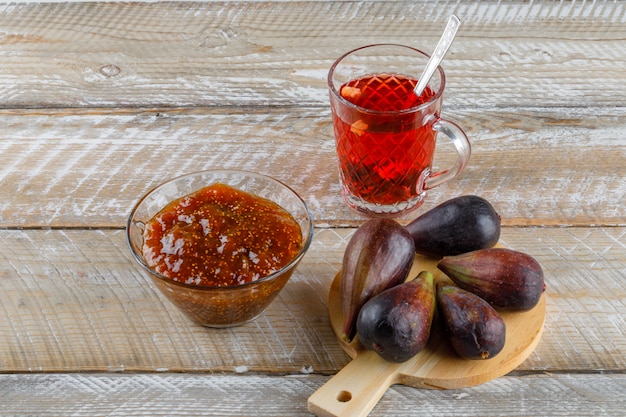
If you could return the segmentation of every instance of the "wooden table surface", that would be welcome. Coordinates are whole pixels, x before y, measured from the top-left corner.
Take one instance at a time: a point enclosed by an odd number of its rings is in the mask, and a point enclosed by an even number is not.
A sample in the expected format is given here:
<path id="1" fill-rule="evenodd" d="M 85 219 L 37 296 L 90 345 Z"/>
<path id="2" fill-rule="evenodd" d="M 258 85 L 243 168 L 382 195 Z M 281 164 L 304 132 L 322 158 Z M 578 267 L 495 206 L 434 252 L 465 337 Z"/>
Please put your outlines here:
<path id="1" fill-rule="evenodd" d="M 543 337 L 533 354 L 512 373 L 472 388 L 442 391 L 393 386 L 372 411 L 371 416 L 622 416 L 626 403 L 626 35 L 626 2 L 428 1 L 225 1 L 201 3 L 0 3 L 0 415 L 67 416 L 129 415 L 146 416 L 309 416 L 306 399 L 350 361 L 332 334 L 327 315 L 327 293 L 351 234 L 365 220 L 346 208 L 340 197 L 325 76 L 333 60 L 348 49 L 371 43 L 401 43 L 432 51 L 449 15 L 455 12 L 464 23 L 443 65 L 448 78 L 443 114 L 464 127 L 474 147 L 470 164 L 460 177 L 432 192 L 419 214 L 452 197 L 472 193 L 488 198 L 503 218 L 502 245 L 532 254 L 544 268 L 547 285 L 547 316 Z M 147 190 L 172 176 L 212 168 L 246 169 L 270 175 L 292 186 L 309 203 L 316 220 L 315 240 L 296 273 L 265 314 L 246 326 L 212 331 L 193 324 L 168 302 L 133 263 L 125 239 L 125 222 L 134 203 Z M 442 143 L 435 161 L 442 166 L 454 153 Z"/>

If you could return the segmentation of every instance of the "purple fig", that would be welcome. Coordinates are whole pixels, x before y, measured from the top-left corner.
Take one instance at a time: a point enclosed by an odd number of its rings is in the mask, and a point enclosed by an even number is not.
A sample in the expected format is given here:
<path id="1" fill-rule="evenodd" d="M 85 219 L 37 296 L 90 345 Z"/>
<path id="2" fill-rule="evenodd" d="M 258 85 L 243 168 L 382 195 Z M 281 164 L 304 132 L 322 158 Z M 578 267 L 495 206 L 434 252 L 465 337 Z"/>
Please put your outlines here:
<path id="1" fill-rule="evenodd" d="M 423 214 L 405 226 L 414 240 L 417 253 L 435 257 L 456 255 L 484 248 L 492 247 L 498 242 L 500 235 L 501 218 L 490 203 L 483 198 L 475 195 L 465 195 L 448 200 Z"/>
<path id="2" fill-rule="evenodd" d="M 345 250 L 340 278 L 340 298 L 344 314 L 343 337 L 346 341 L 352 340 L 356 332 L 355 326 L 359 311 L 366 301 L 375 295 L 390 287 L 403 283 L 406 279 L 414 261 L 415 253 L 413 240 L 406 229 L 394 220 L 381 218 L 367 221 L 356 230 Z"/>
<path id="3" fill-rule="evenodd" d="M 528 254 L 504 248 L 487 248 L 460 255 L 445 257 L 439 261 L 437 267 L 452 279 L 458 286 L 479 296 L 497 308 L 521 311 L 532 309 L 538 302 L 545 289 L 543 272 L 538 262 Z"/>
<path id="4" fill-rule="evenodd" d="M 356 326 L 359 340 L 365 348 L 374 351 L 385 360 L 398 363 L 406 361 L 421 351 L 427 344 L 436 307 L 433 274 L 424 270 L 413 280 L 390 288 L 371 298 L 360 310 Z"/>
<path id="5" fill-rule="evenodd" d="M 489 359 L 498 354 L 503 348 L 505 343 L 506 329 L 505 322 L 497 311 L 486 301 L 474 294 L 453 285 L 438 282 L 436 292 L 436 299 L 443 324 L 452 346 L 459 356 L 465 359 Z"/>

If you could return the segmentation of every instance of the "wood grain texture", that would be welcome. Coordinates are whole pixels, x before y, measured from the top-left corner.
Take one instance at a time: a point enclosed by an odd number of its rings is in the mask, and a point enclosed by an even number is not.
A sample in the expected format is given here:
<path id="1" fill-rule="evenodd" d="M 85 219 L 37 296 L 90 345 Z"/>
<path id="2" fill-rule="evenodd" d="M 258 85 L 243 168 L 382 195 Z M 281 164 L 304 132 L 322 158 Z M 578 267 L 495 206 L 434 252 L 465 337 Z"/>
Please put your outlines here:
<path id="1" fill-rule="evenodd" d="M 422 1 L 401 1 L 207 2 L 11 4 L 0 5 L 0 89 L 3 107 L 153 107 L 326 105 L 325 77 L 332 61 L 345 51 L 369 43 L 405 43 L 431 52 L 450 13 L 456 13 L 464 22 L 444 65 L 448 75 L 447 100 L 452 107 L 559 106 L 582 108 L 593 106 L 612 107 L 625 105 L 626 7 L 622 2 L 451 2 Z"/>
<path id="2" fill-rule="evenodd" d="M 267 417 L 311 417 L 305 406 L 308 396 L 329 379 L 319 375 L 290 376 L 277 378 L 259 375 L 243 375 L 153 374 L 110 374 L 34 374 L 0 375 L 0 412 L 4 415 L 36 416 L 45 417 L 60 415 L 74 417 L 107 415 L 160 416 L 179 417 L 200 415 L 208 417 L 230 415 Z M 463 417 L 576 416 L 580 417 L 621 416 L 626 403 L 623 393 L 626 388 L 626 378 L 622 375 L 539 374 L 531 376 L 507 376 L 483 385 L 464 389 L 444 391 L 418 389 L 393 385 L 371 412 L 370 417 L 386 416 L 429 417 L 435 415 Z"/>
<path id="3" fill-rule="evenodd" d="M 332 373 L 344 366 L 349 360 L 337 342 L 330 326 L 326 303 L 330 284 L 339 269 L 345 246 L 354 229 L 318 229 L 311 248 L 287 286 L 262 317 L 247 325 L 227 330 L 208 330 L 192 324 L 164 299 L 131 261 L 122 231 L 50 230 L 1 231 L 0 276 L 3 294 L 0 298 L 0 313 L 4 318 L 0 323 L 0 369 L 11 372 L 137 371 L 234 372 L 240 369 L 252 372 L 270 372 L 282 374 Z M 618 371 L 625 369 L 626 333 L 626 252 L 624 248 L 625 228 L 505 229 L 501 244 L 534 255 L 544 269 L 547 285 L 547 315 L 544 333 L 536 351 L 518 368 L 518 372 L 537 371 L 557 372 Z"/>
<path id="4" fill-rule="evenodd" d="M 466 129 L 474 151 L 468 167 L 459 178 L 431 192 L 420 213 L 453 196 L 472 193 L 489 198 L 503 218 L 502 244 L 534 255 L 544 269 L 548 290 L 547 319 L 542 339 L 533 354 L 512 373 L 480 386 L 440 392 L 393 385 L 370 415 L 429 416 L 623 416 L 626 385 L 626 181 L 626 2 L 434 1 L 255 1 L 2 3 L 0 9 L 0 415 L 308 416 L 307 398 L 350 360 L 333 337 L 326 306 L 328 288 L 340 265 L 347 240 L 363 219 L 347 209 L 340 198 L 325 78 L 331 63 L 343 52 L 370 43 L 403 43 L 431 52 L 451 12 L 464 22 L 444 65 L 447 83 L 443 114 Z M 172 176 L 209 168 L 247 169 L 268 174 L 294 187 L 312 207 L 317 227 L 313 245 L 282 293 L 256 322 L 234 329 L 208 330 L 190 323 L 151 284 L 131 260 L 123 230 L 132 205 L 145 191 Z M 455 154 L 442 142 L 435 164 L 446 166 Z"/>
<path id="5" fill-rule="evenodd" d="M 198 170 L 217 168 L 247 169 L 270 175 L 292 186 L 310 205 L 319 226 L 356 226 L 364 220 L 346 208 L 340 197 L 330 110 L 304 107 L 285 109 L 252 108 L 230 109 L 121 110 L 62 110 L 56 111 L 20 110 L 0 111 L 0 119 L 4 124 L 0 139 L 0 227 L 123 227 L 132 207 L 142 194 L 165 179 Z M 548 225 L 626 225 L 626 149 L 622 133 L 626 128 L 623 109 L 595 109 L 593 118 L 587 116 L 588 110 L 536 109 L 448 110 L 445 115 L 463 125 L 471 140 L 473 153 L 467 168 L 459 177 L 430 193 L 422 211 L 455 196 L 471 193 L 481 195 L 493 202 L 507 226 Z M 451 165 L 454 152 L 451 145 L 442 138 L 435 163 L 442 167 Z"/>
<path id="6" fill-rule="evenodd" d="M 623 67 L 626 54 L 624 5 L 495 3 L 485 2 L 456 5 L 425 2 L 274 2 L 14 4 L 0 6 L 0 87 L 3 127 L 0 138 L 0 227 L 122 227 L 132 206 L 142 193 L 166 178 L 196 170 L 219 167 L 251 169 L 274 176 L 295 187 L 311 205 L 319 224 L 353 226 L 363 221 L 345 208 L 339 196 L 325 80 L 331 61 L 350 48 L 370 42 L 393 42 L 434 44 L 448 13 L 455 12 L 464 19 L 463 28 L 445 64 L 448 80 L 444 115 L 458 122 L 467 132 L 474 148 L 470 165 L 460 178 L 430 193 L 430 207 L 452 196 L 474 192 L 495 201 L 506 225 L 625 225 L 626 201 L 623 99 L 626 95 Z M 444 167 L 452 154 L 443 144 L 438 155 Z"/>

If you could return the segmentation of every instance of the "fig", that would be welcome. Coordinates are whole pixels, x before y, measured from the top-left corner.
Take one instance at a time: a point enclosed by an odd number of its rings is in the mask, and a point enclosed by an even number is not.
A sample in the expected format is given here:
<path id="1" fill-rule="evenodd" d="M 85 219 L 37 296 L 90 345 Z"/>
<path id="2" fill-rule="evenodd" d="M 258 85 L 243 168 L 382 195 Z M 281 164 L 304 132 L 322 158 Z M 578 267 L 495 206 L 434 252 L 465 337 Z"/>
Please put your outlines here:
<path id="1" fill-rule="evenodd" d="M 406 229 L 394 220 L 382 218 L 368 220 L 356 230 L 349 242 L 344 253 L 340 279 L 340 298 L 344 315 L 343 336 L 344 340 L 348 342 L 353 339 L 356 332 L 355 326 L 359 311 L 366 301 L 375 295 L 390 287 L 403 283 L 406 279 L 414 261 L 415 253 L 413 240 Z"/>
<path id="2" fill-rule="evenodd" d="M 506 329 L 505 322 L 498 312 L 487 302 L 478 296 L 454 285 L 438 282 L 436 289 L 436 300 L 445 331 L 453 348 L 459 356 L 465 359 L 489 359 L 498 354 L 503 348 L 505 343 Z"/>
<path id="3" fill-rule="evenodd" d="M 458 286 L 479 296 L 497 308 L 519 311 L 530 310 L 536 305 L 545 289 L 544 275 L 541 267 L 537 261 L 531 256 L 522 252 L 504 248 L 486 248 L 459 255 L 445 257 L 438 262 L 437 267 L 452 279 Z"/>
<path id="4" fill-rule="evenodd" d="M 379 356 L 388 361 L 398 363 L 407 361 L 421 351 L 427 344 L 436 307 L 435 298 L 434 279 L 432 273 L 423 270 L 415 279 L 390 288 L 371 298 L 361 309 L 356 323 L 357 333 L 360 342 L 366 349 L 375 351 Z"/>
<path id="5" fill-rule="evenodd" d="M 418 217 L 405 226 L 414 240 L 417 253 L 434 257 L 438 257 L 456 255 L 493 246 L 498 242 L 500 235 L 501 218 L 490 203 L 483 198 L 475 195 L 465 195 L 448 200 Z"/>

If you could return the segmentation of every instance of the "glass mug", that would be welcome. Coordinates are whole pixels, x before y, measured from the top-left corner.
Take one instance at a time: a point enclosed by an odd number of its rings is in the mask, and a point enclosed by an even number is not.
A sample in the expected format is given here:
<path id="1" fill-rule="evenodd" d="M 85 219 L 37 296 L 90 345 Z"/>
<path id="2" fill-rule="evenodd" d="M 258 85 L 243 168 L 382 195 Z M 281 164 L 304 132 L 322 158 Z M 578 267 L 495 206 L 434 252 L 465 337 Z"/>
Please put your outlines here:
<path id="1" fill-rule="evenodd" d="M 361 47 L 345 54 L 335 61 L 328 74 L 328 84 L 338 159 L 342 195 L 348 206 L 363 214 L 371 216 L 399 216 L 419 207 L 423 202 L 427 191 L 452 179 L 462 171 L 468 162 L 471 151 L 469 140 L 461 128 L 452 122 L 440 117 L 445 80 L 443 69 L 439 66 L 419 98 L 413 90 L 417 82 L 417 76 L 407 75 L 407 71 L 421 72 L 428 62 L 429 56 L 411 47 L 392 44 L 378 44 Z M 451 139 L 458 153 L 458 158 L 452 168 L 432 173 L 432 165 L 438 131 Z"/>

